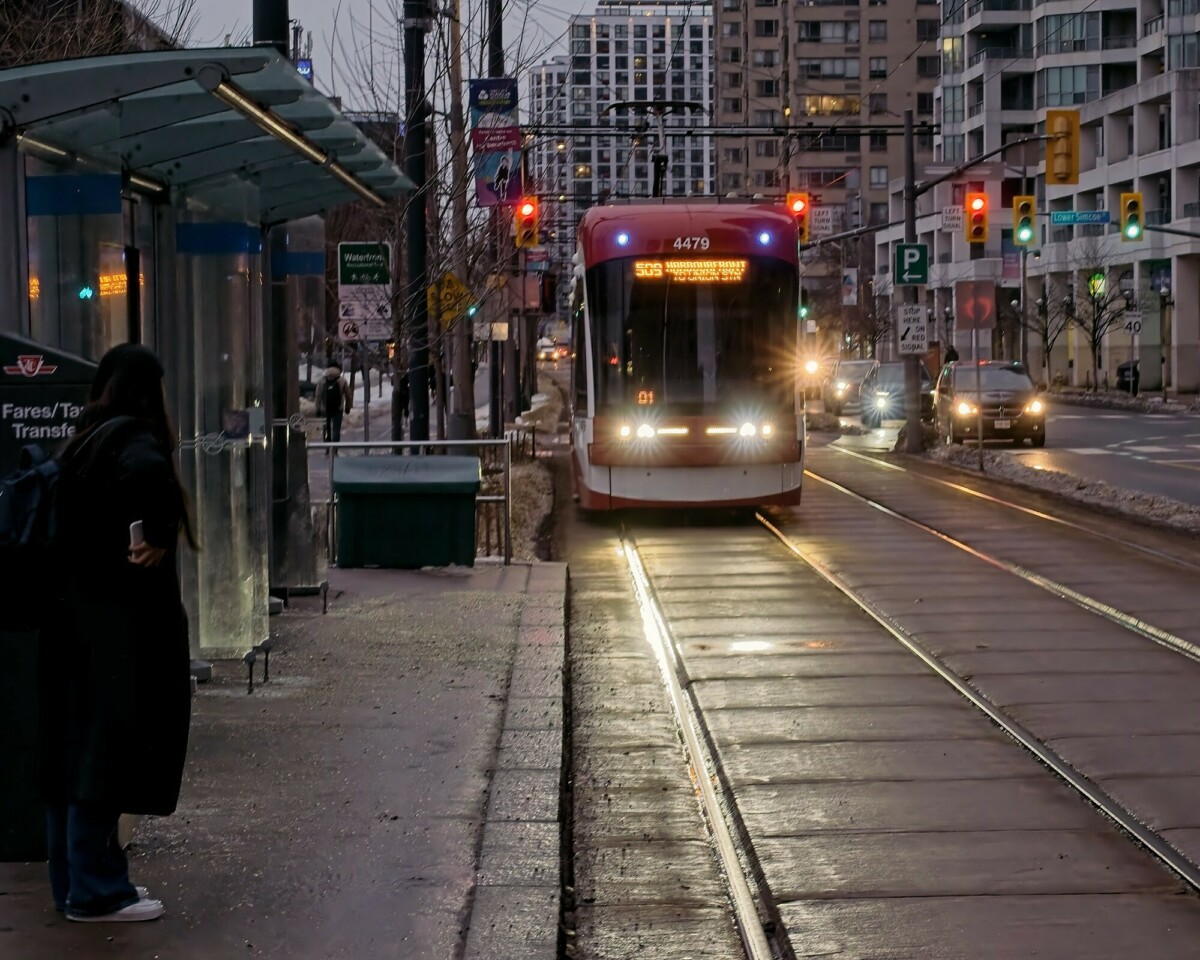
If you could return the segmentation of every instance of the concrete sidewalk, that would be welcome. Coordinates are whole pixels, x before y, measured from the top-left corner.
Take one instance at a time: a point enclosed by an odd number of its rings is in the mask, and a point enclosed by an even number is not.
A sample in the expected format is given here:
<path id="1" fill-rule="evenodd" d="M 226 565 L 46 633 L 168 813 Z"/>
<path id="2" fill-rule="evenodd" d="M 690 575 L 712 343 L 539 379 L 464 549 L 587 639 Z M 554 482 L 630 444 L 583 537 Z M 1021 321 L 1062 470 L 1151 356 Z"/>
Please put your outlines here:
<path id="1" fill-rule="evenodd" d="M 247 694 L 245 665 L 222 662 L 194 699 L 191 745 L 180 806 L 174 817 L 143 821 L 131 850 L 131 877 L 168 905 L 164 919 L 144 924 L 72 924 L 53 912 L 43 864 L 0 864 L 0 956 L 14 960 L 58 960 L 65 957 L 214 958 L 242 957 L 333 958 L 554 958 L 559 948 L 565 565 L 550 563 L 417 572 L 332 570 L 328 616 L 317 599 L 295 599 L 289 611 L 273 619 L 270 683 L 262 684 L 260 661 L 253 694 Z"/>

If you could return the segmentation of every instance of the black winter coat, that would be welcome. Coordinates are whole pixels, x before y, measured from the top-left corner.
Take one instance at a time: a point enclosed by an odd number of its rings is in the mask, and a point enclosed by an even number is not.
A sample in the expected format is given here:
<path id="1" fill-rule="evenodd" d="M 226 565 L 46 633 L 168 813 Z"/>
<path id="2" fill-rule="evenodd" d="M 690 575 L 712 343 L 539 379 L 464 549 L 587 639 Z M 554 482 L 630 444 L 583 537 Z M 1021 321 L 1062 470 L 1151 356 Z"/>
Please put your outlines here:
<path id="1" fill-rule="evenodd" d="M 86 800 L 108 803 L 125 813 L 167 815 L 176 809 L 187 745 L 191 701 L 187 623 L 180 592 L 175 556 L 185 501 L 176 481 L 167 450 L 144 424 L 129 420 L 80 448 L 64 464 L 56 501 L 59 525 L 56 546 L 55 598 L 39 639 L 40 739 L 43 795 L 47 801 Z M 129 525 L 141 519 L 146 542 L 168 551 L 158 567 L 142 568 L 128 561 Z"/>

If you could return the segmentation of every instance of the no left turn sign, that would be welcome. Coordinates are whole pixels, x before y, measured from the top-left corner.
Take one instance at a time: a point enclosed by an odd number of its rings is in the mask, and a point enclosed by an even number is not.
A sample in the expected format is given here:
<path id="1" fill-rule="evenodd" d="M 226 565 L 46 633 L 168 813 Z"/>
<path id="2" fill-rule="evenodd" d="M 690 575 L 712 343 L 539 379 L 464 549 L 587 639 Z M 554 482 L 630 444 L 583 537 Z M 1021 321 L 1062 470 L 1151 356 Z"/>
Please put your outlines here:
<path id="1" fill-rule="evenodd" d="M 352 320 L 339 320 L 339 339 L 342 341 L 358 341 L 360 338 L 359 322 Z"/>

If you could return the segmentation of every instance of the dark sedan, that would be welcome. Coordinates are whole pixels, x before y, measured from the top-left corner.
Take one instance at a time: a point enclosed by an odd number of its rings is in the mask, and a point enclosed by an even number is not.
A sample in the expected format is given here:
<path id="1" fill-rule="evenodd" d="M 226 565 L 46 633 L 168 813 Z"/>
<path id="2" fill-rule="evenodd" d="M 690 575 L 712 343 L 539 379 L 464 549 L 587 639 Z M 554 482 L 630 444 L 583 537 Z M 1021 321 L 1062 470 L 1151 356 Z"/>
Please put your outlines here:
<path id="1" fill-rule="evenodd" d="M 878 428 L 884 420 L 901 420 L 906 418 L 905 399 L 905 365 L 903 361 L 878 364 L 865 378 L 861 387 L 862 423 L 867 427 Z M 932 379 L 925 367 L 921 364 L 921 420 L 933 420 Z"/>
<path id="2" fill-rule="evenodd" d="M 946 364 L 934 393 L 939 431 L 949 444 L 980 436 L 980 422 L 983 440 L 1008 440 L 1019 444 L 1028 438 L 1034 447 L 1044 447 L 1046 410 L 1037 389 L 1023 364 L 1009 361 L 982 361 L 977 364 L 961 361 Z"/>

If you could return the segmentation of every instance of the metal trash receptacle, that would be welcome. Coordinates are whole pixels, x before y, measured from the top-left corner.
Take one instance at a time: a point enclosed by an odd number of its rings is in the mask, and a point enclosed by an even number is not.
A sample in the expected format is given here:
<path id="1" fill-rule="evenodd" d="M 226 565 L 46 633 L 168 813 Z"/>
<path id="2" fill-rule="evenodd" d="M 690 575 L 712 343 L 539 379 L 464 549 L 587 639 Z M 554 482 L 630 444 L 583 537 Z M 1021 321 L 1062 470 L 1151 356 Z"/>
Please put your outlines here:
<path id="1" fill-rule="evenodd" d="M 476 498 L 482 485 L 480 458 L 464 456 L 400 456 L 339 457 L 333 465 L 333 491 L 336 501 L 337 565 L 344 568 L 373 566 L 386 568 L 415 569 L 428 566 L 474 566 L 475 552 Z"/>

